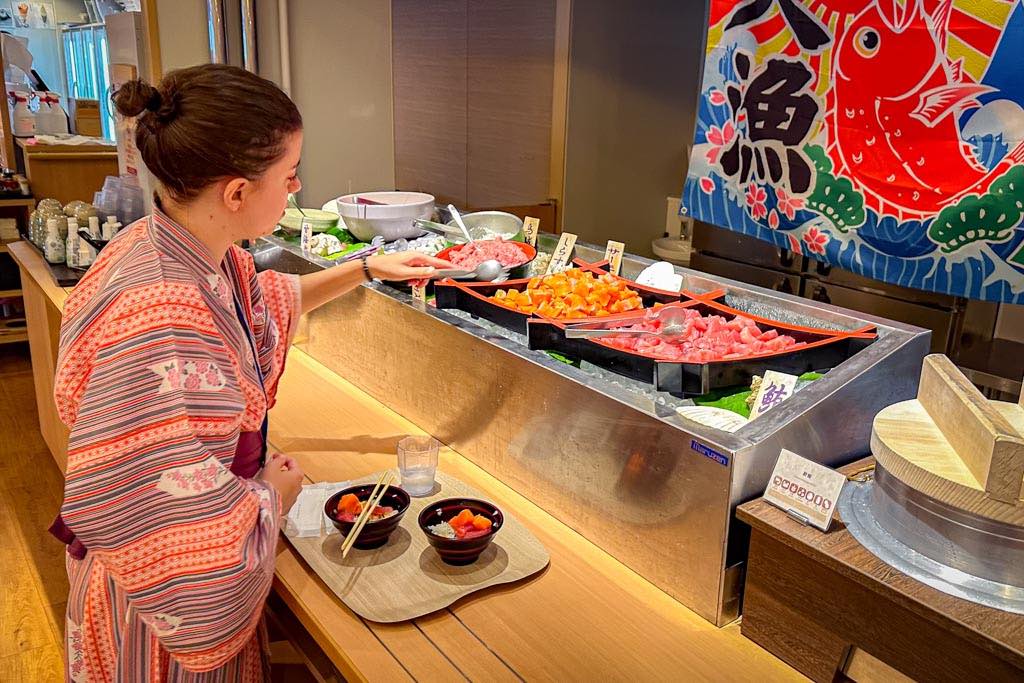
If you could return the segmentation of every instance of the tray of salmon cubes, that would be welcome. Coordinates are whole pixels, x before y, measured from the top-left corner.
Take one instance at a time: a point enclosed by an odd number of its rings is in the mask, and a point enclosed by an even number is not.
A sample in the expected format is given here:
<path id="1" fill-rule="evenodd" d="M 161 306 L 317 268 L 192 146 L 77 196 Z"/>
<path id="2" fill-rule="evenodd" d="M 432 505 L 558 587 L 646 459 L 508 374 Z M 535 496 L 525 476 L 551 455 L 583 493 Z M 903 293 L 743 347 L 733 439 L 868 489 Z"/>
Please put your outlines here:
<path id="1" fill-rule="evenodd" d="M 721 301 L 722 291 L 698 295 L 685 293 L 683 300 L 639 312 L 583 321 L 535 319 L 528 323 L 529 348 L 553 351 L 588 362 L 630 378 L 652 384 L 658 390 L 681 396 L 702 395 L 718 389 L 749 384 L 754 376 L 772 370 L 798 375 L 809 371 L 830 369 L 847 360 L 875 339 L 874 327 L 868 326 L 854 330 L 834 330 L 803 327 L 754 315 L 731 308 Z M 584 329 L 622 329 L 626 334 L 584 339 L 568 338 L 565 331 L 570 326 Z M 664 320 L 674 321 L 674 327 L 666 328 Z"/>
<path id="2" fill-rule="evenodd" d="M 527 334 L 527 321 L 531 318 L 580 321 L 604 318 L 646 309 L 655 305 L 680 301 L 680 293 L 649 288 L 601 270 L 601 264 L 590 264 L 577 259 L 573 267 L 561 273 L 497 283 L 470 283 L 445 280 L 435 284 L 436 307 L 461 310 L 523 335 Z"/>

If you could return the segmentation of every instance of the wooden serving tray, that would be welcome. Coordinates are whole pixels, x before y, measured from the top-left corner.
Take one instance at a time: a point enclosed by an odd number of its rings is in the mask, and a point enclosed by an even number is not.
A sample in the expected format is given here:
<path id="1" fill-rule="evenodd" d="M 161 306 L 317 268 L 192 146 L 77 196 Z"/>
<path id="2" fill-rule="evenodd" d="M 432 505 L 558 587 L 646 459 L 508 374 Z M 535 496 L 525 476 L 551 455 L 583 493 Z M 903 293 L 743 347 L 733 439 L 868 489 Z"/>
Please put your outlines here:
<path id="1" fill-rule="evenodd" d="M 337 532 L 314 537 L 286 537 L 289 542 L 343 603 L 359 615 L 374 622 L 389 623 L 411 620 L 444 608 L 472 593 L 491 586 L 515 582 L 543 570 L 550 560 L 547 551 L 530 531 L 504 510 L 504 523 L 492 542 L 475 563 L 465 566 L 454 566 L 443 563 L 418 526 L 417 519 L 421 510 L 433 501 L 453 497 L 468 497 L 486 500 L 486 496 L 452 476 L 438 470 L 435 491 L 430 497 L 414 498 L 398 527 L 384 546 L 371 550 L 352 549 L 346 558 L 341 558 L 341 545 L 345 537 Z M 377 482 L 378 474 L 351 481 L 351 485 Z"/>

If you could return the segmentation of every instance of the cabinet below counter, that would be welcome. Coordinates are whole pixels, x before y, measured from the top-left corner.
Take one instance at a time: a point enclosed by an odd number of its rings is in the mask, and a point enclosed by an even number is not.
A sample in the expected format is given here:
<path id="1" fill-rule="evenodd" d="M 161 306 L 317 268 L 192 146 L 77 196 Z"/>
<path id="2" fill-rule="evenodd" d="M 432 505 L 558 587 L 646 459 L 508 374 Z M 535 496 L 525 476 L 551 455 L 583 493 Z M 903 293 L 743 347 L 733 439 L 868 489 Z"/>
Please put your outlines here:
<path id="1" fill-rule="evenodd" d="M 68 431 L 59 418 L 53 399 L 54 379 L 63 306 L 70 290 L 57 285 L 47 263 L 32 245 L 24 241 L 8 244 L 8 251 L 19 267 L 22 293 L 33 371 L 35 393 L 41 432 L 48 447 L 62 472 L 66 469 Z"/>

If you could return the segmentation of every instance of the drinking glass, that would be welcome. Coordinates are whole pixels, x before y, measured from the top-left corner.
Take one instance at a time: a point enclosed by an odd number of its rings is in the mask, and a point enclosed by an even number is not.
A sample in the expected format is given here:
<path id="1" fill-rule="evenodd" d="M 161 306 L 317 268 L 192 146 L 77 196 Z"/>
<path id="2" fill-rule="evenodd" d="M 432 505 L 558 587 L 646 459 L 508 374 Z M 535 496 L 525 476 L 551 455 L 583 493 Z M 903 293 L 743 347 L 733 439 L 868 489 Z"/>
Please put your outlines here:
<path id="1" fill-rule="evenodd" d="M 439 441 L 427 436 L 410 436 L 401 440 L 398 445 L 398 465 L 401 478 L 401 487 L 412 496 L 425 496 L 430 494 L 434 487 L 438 459 Z"/>

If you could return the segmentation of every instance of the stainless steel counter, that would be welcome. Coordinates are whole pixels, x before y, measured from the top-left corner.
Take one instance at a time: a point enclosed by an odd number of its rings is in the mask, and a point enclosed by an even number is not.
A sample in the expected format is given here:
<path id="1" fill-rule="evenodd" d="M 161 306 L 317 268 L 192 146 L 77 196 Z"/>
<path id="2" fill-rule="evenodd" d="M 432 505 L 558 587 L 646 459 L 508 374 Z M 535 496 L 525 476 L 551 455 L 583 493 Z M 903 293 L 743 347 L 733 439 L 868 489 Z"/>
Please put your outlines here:
<path id="1" fill-rule="evenodd" d="M 375 282 L 310 314 L 307 339 L 299 345 L 319 361 L 457 450 L 707 619 L 722 626 L 738 617 L 748 530 L 733 519 L 734 506 L 761 494 L 780 449 L 786 447 L 818 462 L 837 465 L 867 454 L 872 417 L 884 406 L 916 396 L 921 361 L 930 346 L 928 331 L 677 267 L 687 289 L 700 293 L 724 287 L 728 304 L 738 309 L 813 327 L 850 330 L 870 323 L 878 327 L 878 339 L 776 408 L 731 434 L 687 420 L 674 412 L 678 399 L 596 369 L 574 368 L 526 347 L 524 339 L 467 316 L 423 305 L 397 289 Z M 627 255 L 622 274 L 633 277 L 652 261 Z M 595 262 L 602 258 L 604 249 L 578 243 L 576 255 Z M 298 249 L 270 238 L 269 243 L 295 257 Z M 552 251 L 556 237 L 542 234 L 540 249 Z M 286 257 L 263 256 L 262 266 L 273 267 Z M 332 262 L 314 258 L 318 267 Z"/>

